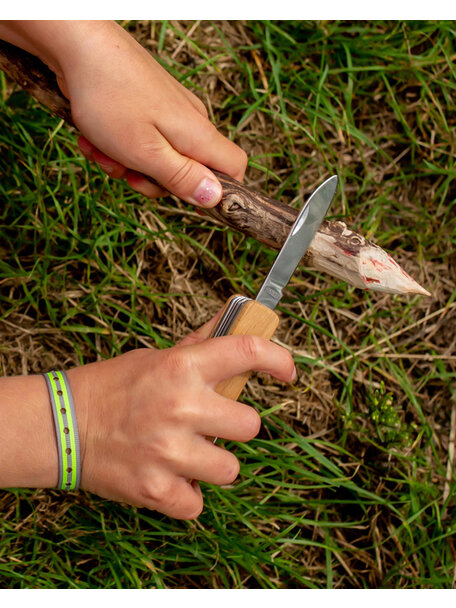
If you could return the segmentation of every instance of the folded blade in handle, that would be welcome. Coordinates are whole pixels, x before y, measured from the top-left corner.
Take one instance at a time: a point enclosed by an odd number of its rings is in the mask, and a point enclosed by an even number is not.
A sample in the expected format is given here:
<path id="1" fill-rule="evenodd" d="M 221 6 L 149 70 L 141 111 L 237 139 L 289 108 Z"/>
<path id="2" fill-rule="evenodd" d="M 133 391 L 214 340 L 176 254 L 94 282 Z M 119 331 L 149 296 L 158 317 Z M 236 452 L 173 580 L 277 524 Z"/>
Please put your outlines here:
<path id="1" fill-rule="evenodd" d="M 243 296 L 237 295 L 231 299 L 212 333 L 211 337 L 218 337 L 228 335 L 232 326 L 244 304 L 251 299 Z"/>

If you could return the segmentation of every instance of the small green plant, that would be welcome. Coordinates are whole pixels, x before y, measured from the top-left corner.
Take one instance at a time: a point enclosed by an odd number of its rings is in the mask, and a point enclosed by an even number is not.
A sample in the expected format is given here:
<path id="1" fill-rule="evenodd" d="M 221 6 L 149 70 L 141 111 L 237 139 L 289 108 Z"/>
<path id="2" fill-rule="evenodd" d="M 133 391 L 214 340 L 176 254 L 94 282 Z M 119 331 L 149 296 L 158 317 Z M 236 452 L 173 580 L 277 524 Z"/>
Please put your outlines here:
<path id="1" fill-rule="evenodd" d="M 386 392 L 382 381 L 381 386 L 368 395 L 370 419 L 374 426 L 378 440 L 385 446 L 390 446 L 394 445 L 407 446 L 411 444 L 412 440 L 412 425 L 408 424 L 404 421 L 403 417 L 394 406 L 394 397 L 392 392 Z"/>

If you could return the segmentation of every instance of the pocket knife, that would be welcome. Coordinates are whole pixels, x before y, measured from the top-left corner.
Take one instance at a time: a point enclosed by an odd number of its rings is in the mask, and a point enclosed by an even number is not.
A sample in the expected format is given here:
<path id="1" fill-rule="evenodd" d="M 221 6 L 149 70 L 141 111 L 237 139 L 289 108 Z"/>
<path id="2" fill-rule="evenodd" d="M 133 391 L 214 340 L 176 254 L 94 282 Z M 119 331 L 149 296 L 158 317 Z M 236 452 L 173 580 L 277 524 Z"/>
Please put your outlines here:
<path id="1" fill-rule="evenodd" d="M 225 304 L 220 318 L 210 337 L 215 338 L 222 336 L 250 334 L 268 339 L 272 337 L 279 323 L 279 316 L 273 311 L 282 297 L 282 292 L 302 258 L 324 218 L 335 194 L 338 180 L 337 176 L 332 176 L 320 185 L 312 194 L 303 206 L 255 299 L 237 295 L 232 296 Z M 237 400 L 252 372 L 247 372 L 233 378 L 222 381 L 216 388 L 216 392 L 233 400 Z"/>

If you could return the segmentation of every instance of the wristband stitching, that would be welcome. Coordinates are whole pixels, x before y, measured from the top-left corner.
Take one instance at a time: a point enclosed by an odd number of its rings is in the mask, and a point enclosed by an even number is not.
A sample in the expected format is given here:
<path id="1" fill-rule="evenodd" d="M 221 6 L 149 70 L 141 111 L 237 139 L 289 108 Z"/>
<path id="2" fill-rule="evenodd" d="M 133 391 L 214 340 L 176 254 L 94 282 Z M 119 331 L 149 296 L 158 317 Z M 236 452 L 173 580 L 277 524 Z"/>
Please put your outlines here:
<path id="1" fill-rule="evenodd" d="M 64 490 L 73 490 L 78 488 L 80 480 L 80 453 L 78 429 L 76 416 L 72 394 L 68 378 L 64 371 L 52 371 L 44 374 L 50 397 L 56 433 L 58 452 L 59 476 L 57 488 Z"/>

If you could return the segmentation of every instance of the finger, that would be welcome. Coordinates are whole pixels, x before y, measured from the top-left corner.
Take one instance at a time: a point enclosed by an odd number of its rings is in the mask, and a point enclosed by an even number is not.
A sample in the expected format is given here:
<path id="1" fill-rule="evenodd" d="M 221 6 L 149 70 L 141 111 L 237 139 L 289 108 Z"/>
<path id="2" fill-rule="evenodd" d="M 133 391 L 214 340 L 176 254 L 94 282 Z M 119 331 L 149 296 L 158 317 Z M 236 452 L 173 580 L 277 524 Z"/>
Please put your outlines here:
<path id="1" fill-rule="evenodd" d="M 140 173 L 128 169 L 121 164 L 106 155 L 99 150 L 88 140 L 83 136 L 78 137 L 78 144 L 84 156 L 90 161 L 97 162 L 104 171 L 112 178 L 125 178 L 127 182 L 133 189 L 149 198 L 158 198 L 168 195 L 167 191 L 157 185 L 152 183 L 149 179 Z"/>
<path id="2" fill-rule="evenodd" d="M 167 195 L 168 193 L 166 190 L 155 184 L 154 184 L 143 175 L 135 171 L 128 170 L 125 176 L 127 182 L 132 188 L 138 192 L 149 198 L 159 198 Z"/>
<path id="3" fill-rule="evenodd" d="M 287 382 L 293 381 L 296 376 L 296 372 L 292 356 L 287 350 L 265 339 L 250 335 L 234 335 L 214 338 L 188 348 L 193 348 L 192 355 L 201 375 L 204 379 L 215 387 L 221 380 L 228 379 L 248 371 L 260 371 L 268 373 L 280 380 Z"/>
<path id="4" fill-rule="evenodd" d="M 223 309 L 222 307 L 217 314 L 211 320 L 207 322 L 197 330 L 184 338 L 177 346 L 187 346 L 191 345 L 198 344 L 206 340 L 211 334 L 217 323 Z"/>
<path id="5" fill-rule="evenodd" d="M 220 183 L 210 170 L 193 159 L 181 154 L 171 146 L 165 138 L 159 133 L 155 131 L 152 142 L 142 144 L 136 156 L 134 169 L 147 175 L 153 176 L 160 185 L 183 200 L 195 205 L 205 207 L 212 207 L 220 201 L 222 194 L 222 187 Z"/>
<path id="6" fill-rule="evenodd" d="M 201 513 L 203 509 L 203 496 L 197 480 L 194 477 L 190 478 L 179 478 L 176 483 L 177 497 L 166 506 L 164 510 L 158 509 L 163 513 L 173 518 L 178 519 L 189 520 L 196 519 Z"/>
<path id="7" fill-rule="evenodd" d="M 203 115 L 199 113 L 194 114 L 192 120 L 181 118 L 179 113 L 175 113 L 177 118 L 173 121 L 158 120 L 157 128 L 175 150 L 184 155 L 197 161 L 203 165 L 216 169 L 229 175 L 240 181 L 243 179 L 247 165 L 247 155 L 240 147 L 219 132 L 215 126 Z"/>
<path id="8" fill-rule="evenodd" d="M 203 506 L 203 500 L 201 490 L 198 483 L 194 477 L 188 478 L 174 476 L 157 471 L 151 480 L 142 490 L 142 499 L 143 505 L 149 509 L 158 511 L 173 518 L 180 519 L 195 519 L 201 513 Z"/>
<path id="9" fill-rule="evenodd" d="M 78 140 L 78 145 L 80 149 L 83 154 L 88 160 L 93 161 L 93 153 L 96 148 L 92 145 L 90 141 L 88 140 L 83 136 L 79 136 L 77 142 Z"/>
<path id="10" fill-rule="evenodd" d="M 212 393 L 207 399 L 201 400 L 204 404 L 203 409 L 200 413 L 195 415 L 195 419 L 192 425 L 195 431 L 201 435 L 207 437 L 218 437 L 232 441 L 239 441 L 244 442 L 249 441 L 257 435 L 261 427 L 261 418 L 254 408 L 248 405 L 237 402 Z"/>
<path id="11" fill-rule="evenodd" d="M 239 461 L 231 452 L 213 444 L 212 442 L 202 437 L 196 437 L 195 442 L 186 459 L 181 464 L 179 468 L 176 472 L 181 475 L 186 479 L 194 479 L 208 483 L 223 485 L 232 483 L 237 477 L 239 473 Z"/>
<path id="12" fill-rule="evenodd" d="M 123 165 L 105 154 L 99 150 L 84 137 L 80 136 L 78 139 L 78 144 L 83 155 L 89 160 L 97 163 L 104 172 L 109 176 L 115 179 L 122 179 L 127 173 L 127 168 Z"/>
<path id="13" fill-rule="evenodd" d="M 95 149 L 93 153 L 93 159 L 108 176 L 115 179 L 120 179 L 126 176 L 128 170 L 125 166 L 109 157 L 99 150 Z"/>

